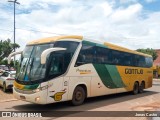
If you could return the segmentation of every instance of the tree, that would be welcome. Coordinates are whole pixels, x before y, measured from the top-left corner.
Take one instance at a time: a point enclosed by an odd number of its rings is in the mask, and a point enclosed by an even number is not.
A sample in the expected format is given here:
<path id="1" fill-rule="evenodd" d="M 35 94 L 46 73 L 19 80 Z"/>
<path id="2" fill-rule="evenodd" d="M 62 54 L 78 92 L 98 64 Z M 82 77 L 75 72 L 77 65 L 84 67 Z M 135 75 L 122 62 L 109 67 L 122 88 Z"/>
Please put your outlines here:
<path id="1" fill-rule="evenodd" d="M 157 53 L 154 49 L 150 48 L 146 48 L 148 49 L 137 49 L 136 51 L 140 52 L 151 55 L 153 58 L 154 61 L 158 56 Z"/>
<path id="2" fill-rule="evenodd" d="M 16 49 L 20 47 L 16 42 L 15 44 L 10 42 L 12 41 L 9 39 L 6 40 L 2 41 L 1 39 L 0 44 L 0 61 L 1 63 L 3 59 L 8 57 L 10 53 L 14 51 L 14 47 Z"/>

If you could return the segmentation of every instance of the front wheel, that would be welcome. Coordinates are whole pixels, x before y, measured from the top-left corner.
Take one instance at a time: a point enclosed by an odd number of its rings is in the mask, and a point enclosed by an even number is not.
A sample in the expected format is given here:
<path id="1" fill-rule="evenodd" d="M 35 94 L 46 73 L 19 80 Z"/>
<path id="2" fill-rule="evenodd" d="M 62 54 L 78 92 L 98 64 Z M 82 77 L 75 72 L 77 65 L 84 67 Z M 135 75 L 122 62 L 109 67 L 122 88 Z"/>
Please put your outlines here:
<path id="1" fill-rule="evenodd" d="M 81 86 L 77 86 L 74 91 L 73 94 L 72 100 L 72 104 L 76 106 L 76 105 L 80 105 L 84 102 L 85 98 L 86 94 L 85 96 L 85 91 Z"/>

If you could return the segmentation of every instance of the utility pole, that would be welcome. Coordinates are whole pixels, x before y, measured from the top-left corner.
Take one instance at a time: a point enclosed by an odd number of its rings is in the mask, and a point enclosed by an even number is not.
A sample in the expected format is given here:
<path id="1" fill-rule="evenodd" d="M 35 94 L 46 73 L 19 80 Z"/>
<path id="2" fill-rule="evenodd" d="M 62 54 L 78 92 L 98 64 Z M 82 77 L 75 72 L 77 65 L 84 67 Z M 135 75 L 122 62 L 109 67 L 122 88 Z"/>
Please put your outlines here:
<path id="1" fill-rule="evenodd" d="M 12 2 L 14 5 L 14 45 L 15 43 L 15 4 L 20 4 L 20 3 L 16 1 L 18 0 L 12 0 L 14 1 L 9 0 L 8 2 Z M 14 57 L 14 67 L 15 65 L 15 55 Z M 14 53 L 15 51 L 15 45 L 14 47 Z"/>

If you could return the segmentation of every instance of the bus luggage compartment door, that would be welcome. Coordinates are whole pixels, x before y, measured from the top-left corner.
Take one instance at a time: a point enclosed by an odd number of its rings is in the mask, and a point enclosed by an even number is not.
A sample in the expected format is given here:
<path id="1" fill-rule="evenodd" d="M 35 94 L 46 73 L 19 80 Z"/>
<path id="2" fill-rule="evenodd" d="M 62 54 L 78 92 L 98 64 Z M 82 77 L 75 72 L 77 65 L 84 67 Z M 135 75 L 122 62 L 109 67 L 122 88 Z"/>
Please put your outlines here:
<path id="1" fill-rule="evenodd" d="M 49 81 L 48 84 L 48 85 L 52 85 L 49 87 L 48 88 L 47 104 L 48 103 L 58 102 L 63 100 L 63 96 L 65 93 L 66 92 L 62 91 L 63 89 L 63 85 L 62 87 L 63 83 L 64 79 L 63 81 L 64 78 L 62 77 L 60 77 Z"/>

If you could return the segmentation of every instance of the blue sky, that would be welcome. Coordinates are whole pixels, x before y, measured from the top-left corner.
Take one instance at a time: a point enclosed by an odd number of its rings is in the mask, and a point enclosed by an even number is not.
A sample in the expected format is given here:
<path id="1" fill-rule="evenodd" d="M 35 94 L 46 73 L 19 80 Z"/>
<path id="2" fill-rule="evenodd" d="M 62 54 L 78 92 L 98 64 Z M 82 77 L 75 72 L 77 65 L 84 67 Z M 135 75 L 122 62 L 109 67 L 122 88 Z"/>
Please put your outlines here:
<path id="1" fill-rule="evenodd" d="M 160 0 L 158 0 L 151 2 L 147 3 L 149 2 L 146 2 L 143 0 L 143 2 L 139 2 L 144 6 L 144 9 L 149 11 L 152 12 L 160 11 Z"/>
<path id="2" fill-rule="evenodd" d="M 16 42 L 21 45 L 20 49 L 24 49 L 25 44 L 31 40 L 46 37 L 54 36 L 60 34 L 65 34 L 69 35 L 73 34 L 80 35 L 102 41 L 105 41 L 120 45 L 129 48 L 133 49 L 144 48 L 149 48 L 160 49 L 159 45 L 160 39 L 159 35 L 160 25 L 160 0 L 18 0 L 21 4 L 16 6 Z M 6 1 L 8 0 L 0 0 L 0 20 L 1 24 L 0 29 L 0 39 L 4 40 L 5 39 L 9 38 L 13 41 L 13 4 Z"/>

